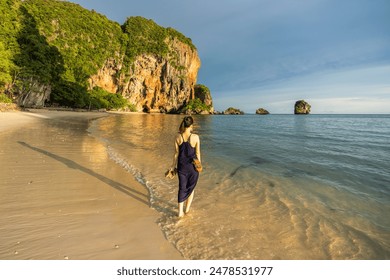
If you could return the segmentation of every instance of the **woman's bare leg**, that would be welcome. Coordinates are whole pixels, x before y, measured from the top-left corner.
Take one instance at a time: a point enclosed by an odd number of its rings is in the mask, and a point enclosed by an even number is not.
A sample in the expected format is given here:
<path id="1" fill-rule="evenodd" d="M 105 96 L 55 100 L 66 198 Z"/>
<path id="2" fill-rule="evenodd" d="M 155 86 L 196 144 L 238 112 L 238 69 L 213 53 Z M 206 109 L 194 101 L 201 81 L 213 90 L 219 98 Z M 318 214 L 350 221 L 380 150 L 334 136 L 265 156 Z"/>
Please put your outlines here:
<path id="1" fill-rule="evenodd" d="M 183 208 L 184 202 L 180 202 L 178 205 L 178 210 L 179 208 L 178 215 L 179 218 L 184 216 Z"/>
<path id="2" fill-rule="evenodd" d="M 191 195 L 188 197 L 186 205 L 185 213 L 187 214 L 190 210 L 191 204 L 193 200 L 194 196 L 194 191 L 192 191 Z"/>

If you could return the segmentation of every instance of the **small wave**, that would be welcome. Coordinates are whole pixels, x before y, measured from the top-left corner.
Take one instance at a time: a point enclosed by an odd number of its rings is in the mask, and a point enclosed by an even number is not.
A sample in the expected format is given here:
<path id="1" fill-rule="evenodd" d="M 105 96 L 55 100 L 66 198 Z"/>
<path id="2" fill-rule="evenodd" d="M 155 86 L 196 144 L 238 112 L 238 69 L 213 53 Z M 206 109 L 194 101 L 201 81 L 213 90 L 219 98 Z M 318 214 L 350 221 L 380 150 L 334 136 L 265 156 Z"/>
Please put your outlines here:
<path id="1" fill-rule="evenodd" d="M 128 162 L 128 160 L 113 148 L 109 145 L 107 148 L 109 158 L 129 173 L 141 184 L 148 190 L 150 207 L 158 212 L 163 215 L 169 214 L 170 216 L 175 211 L 171 210 L 177 206 L 160 194 L 158 185 L 159 186 L 163 185 L 161 180 L 157 180 L 145 174 L 132 164 Z M 164 192 L 169 192 L 166 188 Z"/>
<path id="2" fill-rule="evenodd" d="M 133 175 L 134 178 L 140 183 L 148 188 L 148 182 L 142 173 L 125 159 L 121 157 L 122 156 L 111 147 L 109 145 L 107 148 L 109 158 L 128 172 Z"/>

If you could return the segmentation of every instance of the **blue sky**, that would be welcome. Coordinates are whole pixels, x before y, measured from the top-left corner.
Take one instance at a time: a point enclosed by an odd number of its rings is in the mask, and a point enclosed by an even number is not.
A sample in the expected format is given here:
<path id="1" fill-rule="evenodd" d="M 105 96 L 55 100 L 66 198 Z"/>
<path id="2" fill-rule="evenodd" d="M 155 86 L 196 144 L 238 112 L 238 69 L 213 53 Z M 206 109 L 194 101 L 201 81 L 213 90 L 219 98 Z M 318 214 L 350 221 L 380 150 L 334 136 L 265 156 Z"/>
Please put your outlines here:
<path id="1" fill-rule="evenodd" d="M 86 8 L 94 10 L 121 24 L 130 16 L 142 16 L 153 20 L 161 26 L 174 28 L 191 38 L 198 50 L 202 65 L 198 75 L 198 82 L 209 87 L 213 97 L 215 109 L 221 111 L 231 106 L 236 107 L 248 113 L 254 113 L 256 109 L 262 107 L 273 113 L 293 113 L 293 106 L 296 100 L 304 99 L 312 105 L 312 113 L 390 113 L 390 0 L 384 0 L 199 0 L 195 1 L 183 0 L 144 0 L 140 1 L 124 0 L 77 0 L 69 2 L 77 3 Z"/>

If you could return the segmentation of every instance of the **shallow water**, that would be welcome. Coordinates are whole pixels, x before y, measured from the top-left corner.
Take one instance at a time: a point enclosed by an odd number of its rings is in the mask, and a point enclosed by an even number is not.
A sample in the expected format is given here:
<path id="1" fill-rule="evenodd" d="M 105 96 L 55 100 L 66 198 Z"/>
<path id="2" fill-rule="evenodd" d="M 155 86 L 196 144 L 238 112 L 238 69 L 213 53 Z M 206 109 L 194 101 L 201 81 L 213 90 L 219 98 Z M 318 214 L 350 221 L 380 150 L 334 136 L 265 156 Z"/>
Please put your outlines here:
<path id="1" fill-rule="evenodd" d="M 174 149 L 173 140 L 183 116 L 171 115 L 118 114 L 97 120 L 89 127 L 89 132 L 107 145 L 110 158 L 127 170 L 150 190 L 151 204 L 161 215 L 158 223 L 169 241 L 188 259 L 390 259 L 390 173 L 390 115 L 319 115 L 297 116 L 293 115 L 195 116 L 195 132 L 201 136 L 201 147 L 204 169 L 195 192 L 195 197 L 191 212 L 180 221 L 177 217 L 177 179 L 171 180 L 165 178 L 164 173 L 171 163 Z"/>

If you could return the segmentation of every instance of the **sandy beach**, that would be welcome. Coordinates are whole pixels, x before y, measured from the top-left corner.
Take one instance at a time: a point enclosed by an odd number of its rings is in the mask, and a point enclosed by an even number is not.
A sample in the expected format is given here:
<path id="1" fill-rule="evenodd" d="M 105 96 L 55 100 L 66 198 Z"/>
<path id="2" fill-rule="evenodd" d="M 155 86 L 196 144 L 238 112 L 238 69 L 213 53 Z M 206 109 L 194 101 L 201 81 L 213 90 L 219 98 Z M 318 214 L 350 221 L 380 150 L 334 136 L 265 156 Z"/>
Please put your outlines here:
<path id="1" fill-rule="evenodd" d="M 113 260 L 126 259 L 146 260 L 157 259 L 182 259 L 181 255 L 166 239 L 156 223 L 159 214 L 149 206 L 149 194 L 147 189 L 139 183 L 127 172 L 108 158 L 105 145 L 87 133 L 88 123 L 95 118 L 104 117 L 108 113 L 74 112 L 63 112 L 40 110 L 33 110 L 29 112 L 14 112 L 0 113 L 0 260 L 21 260 L 38 259 L 42 260 L 61 259 Z"/>

